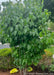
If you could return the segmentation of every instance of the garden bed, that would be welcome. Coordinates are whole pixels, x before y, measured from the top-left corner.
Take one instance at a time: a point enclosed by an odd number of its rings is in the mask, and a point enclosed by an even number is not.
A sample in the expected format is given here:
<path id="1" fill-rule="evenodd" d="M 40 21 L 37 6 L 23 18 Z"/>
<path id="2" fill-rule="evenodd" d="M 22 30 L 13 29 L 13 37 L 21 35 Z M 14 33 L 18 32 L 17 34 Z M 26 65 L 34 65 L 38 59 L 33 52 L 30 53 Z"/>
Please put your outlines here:
<path id="1" fill-rule="evenodd" d="M 25 75 L 54 75 L 54 73 L 41 73 L 34 72 L 30 73 L 26 73 Z M 19 73 L 11 74 L 10 74 L 8 70 L 7 72 L 0 71 L 0 75 L 17 75 L 21 75 L 19 71 Z M 22 75 L 23 75 L 23 74 L 22 73 Z"/>
<path id="2" fill-rule="evenodd" d="M 49 70 L 47 68 L 43 71 L 40 66 L 34 67 L 36 66 L 32 66 L 33 70 L 32 72 L 28 72 L 26 71 L 25 73 L 25 70 L 22 70 L 20 73 L 20 69 L 17 73 L 11 74 L 10 74 L 10 70 L 0 70 L 0 75 L 50 75 L 54 75 L 54 73 L 53 72 L 49 72 Z"/>

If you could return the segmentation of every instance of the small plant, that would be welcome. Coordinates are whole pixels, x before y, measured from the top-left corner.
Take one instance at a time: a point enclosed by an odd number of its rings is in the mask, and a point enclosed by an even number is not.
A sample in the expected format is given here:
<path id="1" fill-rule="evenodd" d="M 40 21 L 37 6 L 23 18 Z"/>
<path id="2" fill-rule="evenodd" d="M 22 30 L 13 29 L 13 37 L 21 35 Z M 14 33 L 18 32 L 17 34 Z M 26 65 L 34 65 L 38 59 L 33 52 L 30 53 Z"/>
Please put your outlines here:
<path id="1" fill-rule="evenodd" d="M 11 55 L 12 51 L 12 49 L 10 48 L 3 48 L 5 49 L 0 49 L 0 57 L 5 56 Z"/>
<path id="2" fill-rule="evenodd" d="M 47 67 L 43 64 L 41 64 L 41 68 L 43 72 L 46 68 Z"/>
<path id="3" fill-rule="evenodd" d="M 54 64 L 51 64 L 50 67 L 50 72 L 54 72 Z"/>

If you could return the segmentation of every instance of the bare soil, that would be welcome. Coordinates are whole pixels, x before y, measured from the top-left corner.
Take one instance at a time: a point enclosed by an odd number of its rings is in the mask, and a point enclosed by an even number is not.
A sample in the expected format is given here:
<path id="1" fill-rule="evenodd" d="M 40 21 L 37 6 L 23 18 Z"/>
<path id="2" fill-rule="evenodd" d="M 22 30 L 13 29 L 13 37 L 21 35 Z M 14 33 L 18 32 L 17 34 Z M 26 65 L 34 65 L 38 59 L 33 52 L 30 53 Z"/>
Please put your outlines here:
<path id="1" fill-rule="evenodd" d="M 20 75 L 20 73 L 10 74 L 8 70 L 7 72 L 0 71 L 0 75 Z"/>
<path id="2" fill-rule="evenodd" d="M 26 75 L 54 75 L 54 73 L 38 73 L 37 72 L 35 73 L 33 72 L 33 73 L 26 73 Z M 5 72 L 0 71 L 0 75 L 21 75 L 20 73 L 10 74 L 9 71 Z M 23 74 L 22 74 L 23 75 Z"/>

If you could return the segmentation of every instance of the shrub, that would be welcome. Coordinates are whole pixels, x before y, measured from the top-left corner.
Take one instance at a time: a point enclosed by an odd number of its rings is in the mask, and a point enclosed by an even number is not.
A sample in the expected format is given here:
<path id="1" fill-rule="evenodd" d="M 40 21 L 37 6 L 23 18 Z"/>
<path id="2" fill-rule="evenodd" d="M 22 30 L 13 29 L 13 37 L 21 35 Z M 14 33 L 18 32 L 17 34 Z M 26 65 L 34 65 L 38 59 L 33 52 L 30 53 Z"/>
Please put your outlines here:
<path id="1" fill-rule="evenodd" d="M 3 56 L 7 56 L 11 54 L 12 52 L 11 48 L 3 48 L 5 49 L 0 49 L 0 57 Z"/>
<path id="2" fill-rule="evenodd" d="M 26 67 L 27 64 L 28 66 L 32 64 L 38 63 L 39 59 L 40 59 L 42 54 L 44 53 L 44 49 L 48 46 L 49 41 L 47 41 L 49 36 L 48 37 L 49 33 L 47 23 L 47 22 L 49 18 L 49 13 L 47 9 L 46 8 L 43 12 L 42 10 L 43 6 L 43 0 L 42 1 L 42 2 L 39 0 L 24 0 L 24 4 L 22 4 L 19 0 L 16 4 L 10 3 L 12 2 L 3 3 L 3 6 L 6 6 L 6 8 L 4 8 L 2 13 L 0 13 L 0 22 L 1 32 L 2 32 L 0 36 L 1 36 L 0 39 L 3 43 L 5 42 L 9 42 L 11 46 L 15 46 L 19 45 L 19 46 L 16 50 L 16 47 L 13 55 L 15 59 L 14 63 L 20 68 L 22 68 Z"/>
<path id="3" fill-rule="evenodd" d="M 0 70 L 5 70 L 3 71 L 11 69 L 15 66 L 13 63 L 13 58 L 11 56 L 7 56 L 1 57 L 0 55 Z"/>
<path id="4" fill-rule="evenodd" d="M 14 60 L 11 55 L 13 50 L 10 48 L 3 48 L 5 49 L 0 49 L 0 69 L 4 69 L 5 70 L 13 68 L 15 65 L 13 64 L 13 60 Z"/>

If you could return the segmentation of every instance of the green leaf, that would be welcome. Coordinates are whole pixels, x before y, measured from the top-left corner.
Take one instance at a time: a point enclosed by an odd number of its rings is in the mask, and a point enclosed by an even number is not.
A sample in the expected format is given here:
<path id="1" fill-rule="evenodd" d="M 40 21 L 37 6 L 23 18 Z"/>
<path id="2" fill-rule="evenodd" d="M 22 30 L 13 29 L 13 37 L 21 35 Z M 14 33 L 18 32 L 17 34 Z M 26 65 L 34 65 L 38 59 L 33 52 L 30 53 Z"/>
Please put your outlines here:
<path id="1" fill-rule="evenodd" d="M 13 31 L 13 27 L 11 27 L 10 29 L 11 33 Z"/>
<path id="2" fill-rule="evenodd" d="M 27 49 L 30 50 L 31 48 L 30 44 L 29 46 L 28 44 Z"/>
<path id="3" fill-rule="evenodd" d="M 17 33 L 17 31 L 14 31 L 14 37 Z"/>

